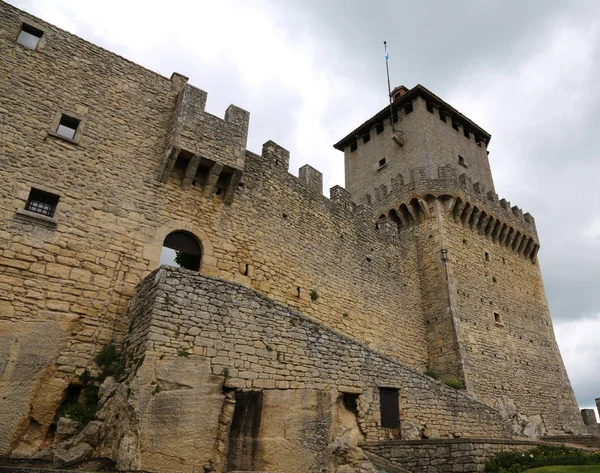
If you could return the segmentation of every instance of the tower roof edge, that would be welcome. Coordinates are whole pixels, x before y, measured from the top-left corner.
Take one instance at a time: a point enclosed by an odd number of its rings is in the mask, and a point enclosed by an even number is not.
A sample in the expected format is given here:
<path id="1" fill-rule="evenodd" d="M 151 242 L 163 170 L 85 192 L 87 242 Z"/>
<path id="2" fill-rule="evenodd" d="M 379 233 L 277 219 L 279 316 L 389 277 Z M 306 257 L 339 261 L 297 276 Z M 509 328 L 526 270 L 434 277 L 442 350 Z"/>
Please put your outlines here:
<path id="1" fill-rule="evenodd" d="M 467 117 L 432 92 L 421 84 L 418 84 L 410 90 L 403 86 L 395 87 L 394 91 L 401 89 L 405 92 L 398 97 L 393 103 L 393 108 L 399 108 L 405 105 L 410 101 L 419 96 L 439 107 L 444 109 L 455 120 L 467 127 L 475 132 L 485 140 L 487 145 L 491 139 L 491 134 L 486 131 Z M 390 110 L 387 104 L 383 109 L 362 124 L 339 141 L 332 146 L 338 150 L 343 151 L 344 147 L 355 140 L 357 136 L 362 136 L 374 125 L 389 117 Z"/>

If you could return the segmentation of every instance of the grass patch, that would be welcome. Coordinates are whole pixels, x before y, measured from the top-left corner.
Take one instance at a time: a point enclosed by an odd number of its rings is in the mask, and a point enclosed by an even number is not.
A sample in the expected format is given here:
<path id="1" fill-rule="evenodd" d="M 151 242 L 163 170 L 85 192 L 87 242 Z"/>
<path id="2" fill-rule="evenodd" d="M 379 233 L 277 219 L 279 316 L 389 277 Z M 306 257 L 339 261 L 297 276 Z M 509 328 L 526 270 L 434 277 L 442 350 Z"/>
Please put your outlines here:
<path id="1" fill-rule="evenodd" d="M 440 380 L 440 376 L 436 371 L 428 369 L 428 370 L 425 371 L 424 374 L 425 375 L 432 378 L 436 380 Z"/>
<path id="2" fill-rule="evenodd" d="M 526 472 L 537 473 L 600 473 L 600 465 L 585 465 L 581 466 L 551 466 L 531 469 Z"/>
<path id="3" fill-rule="evenodd" d="M 559 473 L 563 472 L 572 473 L 589 473 L 593 472 L 600 473 L 600 451 L 588 452 L 561 446 L 541 446 L 525 452 L 506 452 L 500 453 L 486 463 L 485 472 L 490 473 L 519 473 L 525 471 L 530 472 Z"/>
<path id="4" fill-rule="evenodd" d="M 447 376 L 442 379 L 442 381 L 445 385 L 449 387 L 457 390 L 462 388 L 462 385 L 460 381 L 456 378 L 452 376 Z"/>

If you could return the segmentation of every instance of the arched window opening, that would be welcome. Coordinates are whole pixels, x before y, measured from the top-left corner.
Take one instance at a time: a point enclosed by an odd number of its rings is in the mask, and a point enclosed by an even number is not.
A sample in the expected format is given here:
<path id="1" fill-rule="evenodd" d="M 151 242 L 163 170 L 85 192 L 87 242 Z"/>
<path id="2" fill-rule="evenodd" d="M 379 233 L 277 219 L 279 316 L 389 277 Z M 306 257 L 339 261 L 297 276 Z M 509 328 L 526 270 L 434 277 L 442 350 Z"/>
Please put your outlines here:
<path id="1" fill-rule="evenodd" d="M 185 231 L 174 231 L 165 238 L 160 259 L 160 265 L 164 264 L 192 270 L 199 271 L 200 267 L 202 253 L 200 244 L 194 235 Z"/>
<path id="2" fill-rule="evenodd" d="M 395 209 L 391 209 L 389 212 L 389 216 L 392 222 L 394 222 L 398 227 L 401 226 L 401 221 Z"/>

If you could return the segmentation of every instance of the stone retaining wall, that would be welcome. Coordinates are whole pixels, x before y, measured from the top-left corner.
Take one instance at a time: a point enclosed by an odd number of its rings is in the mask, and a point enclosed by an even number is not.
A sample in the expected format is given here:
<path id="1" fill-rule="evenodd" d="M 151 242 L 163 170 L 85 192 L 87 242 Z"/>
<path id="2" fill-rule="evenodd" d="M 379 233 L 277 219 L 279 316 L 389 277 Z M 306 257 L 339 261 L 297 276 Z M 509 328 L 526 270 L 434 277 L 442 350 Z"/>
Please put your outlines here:
<path id="1" fill-rule="evenodd" d="M 100 414 L 107 436 L 95 454 L 114 458 L 120 468 L 139 468 L 162 472 L 195 471 L 199 468 L 222 471 L 216 466 L 239 460 L 227 454 L 235 412 L 233 406 L 243 397 L 239 391 L 262 391 L 261 400 L 256 412 L 248 417 L 257 424 L 251 436 L 240 442 L 254 446 L 243 469 L 275 471 L 302 472 L 329 467 L 343 443 L 355 447 L 359 440 L 381 440 L 393 438 L 419 438 L 423 435 L 439 437 L 501 437 L 507 432 L 498 412 L 459 391 L 450 388 L 360 344 L 244 286 L 185 270 L 163 266 L 143 280 L 132 300 L 131 321 L 125 347 L 125 380 L 113 398 L 107 401 Z M 398 388 L 401 429 L 381 428 L 379 387 Z M 348 396 L 355 400 L 355 409 L 346 407 Z"/>
<path id="2" fill-rule="evenodd" d="M 416 473 L 482 472 L 488 459 L 501 452 L 525 451 L 537 447 L 537 443 L 528 441 L 504 440 L 492 439 L 447 439 L 415 441 L 366 442 L 360 445 L 367 453 L 371 453 L 383 458 L 395 465 Z"/>

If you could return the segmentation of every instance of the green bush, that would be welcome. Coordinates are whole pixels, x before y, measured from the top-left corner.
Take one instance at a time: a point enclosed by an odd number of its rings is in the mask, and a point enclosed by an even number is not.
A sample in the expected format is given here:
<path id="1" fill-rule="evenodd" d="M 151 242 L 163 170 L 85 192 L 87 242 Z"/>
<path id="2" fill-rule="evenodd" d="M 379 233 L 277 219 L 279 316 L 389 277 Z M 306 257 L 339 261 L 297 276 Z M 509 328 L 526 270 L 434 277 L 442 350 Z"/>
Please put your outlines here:
<path id="1" fill-rule="evenodd" d="M 65 404 L 61 407 L 58 413 L 58 417 L 68 417 L 76 421 L 86 424 L 93 419 L 97 410 L 99 398 L 98 394 L 99 388 L 98 386 L 91 384 L 82 389 L 81 395 L 78 400 Z"/>
<path id="2" fill-rule="evenodd" d="M 543 446 L 524 452 L 509 452 L 500 453 L 486 463 L 485 472 L 490 473 L 518 473 L 531 468 L 556 465 L 600 465 L 600 455 L 598 451 L 590 453 L 575 449 L 570 449 L 564 446 Z"/>
<path id="3" fill-rule="evenodd" d="M 117 350 L 115 345 L 111 343 L 110 345 L 105 345 L 97 355 L 95 359 L 97 365 L 101 367 L 107 366 L 113 364 L 117 359 Z"/>
<path id="4" fill-rule="evenodd" d="M 122 365 L 118 355 L 116 346 L 112 343 L 108 345 L 105 345 L 97 355 L 95 359 L 97 365 L 102 368 L 102 372 L 98 380 L 101 381 L 108 376 L 118 376 L 122 371 Z"/>
<path id="5" fill-rule="evenodd" d="M 425 371 L 424 374 L 425 375 L 432 378 L 436 380 L 440 380 L 440 376 L 436 371 L 428 369 L 428 370 Z"/>
<path id="6" fill-rule="evenodd" d="M 310 297 L 312 301 L 316 301 L 319 297 L 319 295 L 316 289 L 311 289 L 310 293 Z"/>
<path id="7" fill-rule="evenodd" d="M 447 376 L 443 378 L 442 382 L 447 386 L 457 390 L 462 388 L 462 384 L 459 380 L 452 376 Z"/>

